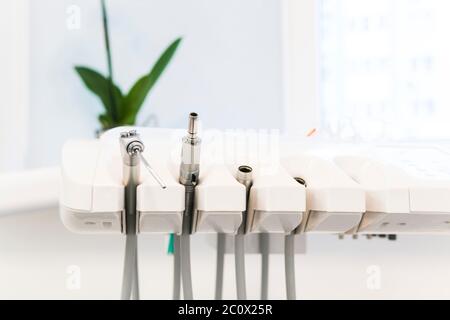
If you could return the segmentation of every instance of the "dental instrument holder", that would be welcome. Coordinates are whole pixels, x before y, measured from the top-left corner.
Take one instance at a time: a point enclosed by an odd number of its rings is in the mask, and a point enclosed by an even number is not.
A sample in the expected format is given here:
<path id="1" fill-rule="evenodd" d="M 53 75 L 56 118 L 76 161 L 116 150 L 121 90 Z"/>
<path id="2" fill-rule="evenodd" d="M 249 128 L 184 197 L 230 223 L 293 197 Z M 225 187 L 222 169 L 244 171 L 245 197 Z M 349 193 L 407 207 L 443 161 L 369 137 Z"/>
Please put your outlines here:
<path id="1" fill-rule="evenodd" d="M 253 182 L 252 175 L 253 169 L 249 166 L 239 166 L 237 174 L 237 178 L 238 182 L 245 186 L 246 190 L 246 205 L 245 210 L 242 214 L 242 222 L 234 241 L 235 245 L 235 262 L 236 284 L 236 292 L 238 300 L 246 300 L 247 298 L 246 280 L 245 273 L 245 232 L 247 223 L 248 215 L 248 203 L 251 187 Z"/>
<path id="2" fill-rule="evenodd" d="M 120 136 L 120 145 L 123 164 L 123 183 L 125 187 L 125 213 L 123 216 L 123 230 L 127 237 L 126 244 L 126 249 L 124 265 L 124 272 L 122 288 L 122 299 L 128 299 L 131 295 L 132 291 L 135 298 L 139 299 L 138 279 L 137 242 L 138 225 L 137 212 L 137 189 L 140 182 L 140 169 L 141 161 L 153 177 L 160 185 L 163 189 L 167 188 L 165 184 L 158 174 L 155 172 L 143 155 L 145 147 L 136 130 L 126 132 L 122 132 Z"/>
<path id="3" fill-rule="evenodd" d="M 248 219 L 248 205 L 251 187 L 253 183 L 252 178 L 252 173 L 253 169 L 249 166 L 241 166 L 238 168 L 237 177 L 237 181 L 246 187 L 246 208 L 244 213 L 243 211 L 243 217 L 241 226 L 239 227 L 238 234 L 242 235 L 246 233 L 245 231 L 249 222 Z"/>
<path id="4" fill-rule="evenodd" d="M 195 232 L 197 218 L 197 214 L 194 207 L 195 197 L 195 188 L 198 182 L 199 175 L 200 149 L 201 141 L 197 136 L 197 128 L 198 115 L 192 112 L 189 117 L 188 134 L 182 140 L 182 147 L 179 182 L 185 186 L 185 210 L 183 215 L 182 228 L 182 234 L 180 238 L 176 238 L 175 241 L 180 241 L 180 252 L 174 252 L 180 256 L 181 270 L 181 279 L 182 281 L 184 300 L 193 300 L 192 278 L 191 273 L 190 248 L 190 234 Z"/>
<path id="5" fill-rule="evenodd" d="M 190 234 L 195 233 L 197 216 L 194 210 L 195 188 L 198 183 L 201 139 L 197 135 L 198 125 L 197 127 L 198 115 L 194 113 L 191 113 L 189 119 L 188 134 L 182 139 L 182 147 L 179 182 L 185 186 L 185 209 L 183 219 L 183 234 Z"/>
<path id="6" fill-rule="evenodd" d="M 120 139 L 121 151 L 123 162 L 123 181 L 125 188 L 125 213 L 123 217 L 124 234 L 137 234 L 136 195 L 140 177 L 140 169 L 141 155 L 144 150 L 144 145 L 140 139 L 136 131 L 122 132 Z"/>
<path id="7" fill-rule="evenodd" d="M 133 287 L 135 294 L 135 299 L 139 296 L 138 292 L 137 269 L 137 212 L 136 208 L 137 192 L 137 187 L 140 181 L 140 156 L 144 149 L 144 145 L 140 139 L 136 131 L 130 131 L 121 133 L 120 140 L 121 151 L 123 163 L 123 181 L 125 188 L 125 213 L 123 216 L 124 233 L 126 234 L 126 242 L 122 288 L 122 299 L 127 299 L 131 298 Z"/>

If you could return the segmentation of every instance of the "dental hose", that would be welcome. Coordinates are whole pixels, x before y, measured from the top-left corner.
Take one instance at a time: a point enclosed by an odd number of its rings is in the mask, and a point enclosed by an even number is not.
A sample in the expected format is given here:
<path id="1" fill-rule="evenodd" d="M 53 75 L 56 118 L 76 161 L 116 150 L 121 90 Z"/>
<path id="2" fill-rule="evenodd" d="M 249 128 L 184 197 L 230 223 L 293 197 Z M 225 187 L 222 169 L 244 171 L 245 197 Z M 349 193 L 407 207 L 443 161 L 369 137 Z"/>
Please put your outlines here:
<path id="1" fill-rule="evenodd" d="M 134 298 L 139 297 L 137 284 L 138 280 L 137 267 L 137 232 L 136 227 L 137 223 L 136 212 L 136 193 L 139 182 L 140 174 L 140 154 L 144 151 L 144 146 L 138 135 L 135 131 L 131 131 L 122 133 L 120 138 L 123 161 L 123 180 L 125 187 L 125 234 L 126 238 L 125 243 L 125 252 L 123 274 L 121 300 L 129 300 L 132 296 L 132 292 L 134 292 Z"/>
<path id="2" fill-rule="evenodd" d="M 221 233 L 220 232 L 217 236 L 217 246 L 216 267 L 216 271 L 215 294 L 215 300 L 222 300 L 223 292 L 224 267 L 225 250 L 226 240 L 226 235 Z"/>
<path id="3" fill-rule="evenodd" d="M 291 233 L 286 235 L 285 238 L 284 256 L 285 264 L 285 272 L 286 290 L 286 294 L 287 300 L 296 300 L 296 288 L 295 265 L 295 244 L 296 230 Z M 305 180 L 298 177 L 294 179 L 300 184 L 306 188 L 307 184 Z"/>
<path id="4" fill-rule="evenodd" d="M 181 268 L 181 275 L 183 291 L 183 295 L 185 300 L 193 300 L 192 276 L 191 271 L 190 241 L 191 225 L 189 222 L 193 216 L 193 208 L 195 192 L 195 186 L 186 186 L 185 201 L 186 205 L 183 220 L 183 231 L 180 240 Z"/>
<path id="5" fill-rule="evenodd" d="M 173 281 L 173 300 L 180 300 L 181 288 L 181 259 L 180 236 L 178 235 L 174 235 L 174 250 L 173 254 L 174 258 Z"/>
<path id="6" fill-rule="evenodd" d="M 121 296 L 121 300 L 129 300 L 131 297 L 134 282 L 135 264 L 136 242 L 136 235 L 126 235 L 125 246 L 125 253 L 123 273 L 122 287 Z"/>
<path id="7" fill-rule="evenodd" d="M 185 186 L 185 210 L 183 216 L 182 229 L 182 233 L 180 237 L 180 254 L 181 276 L 184 300 L 193 300 L 192 276 L 191 271 L 190 242 L 190 235 L 196 230 L 197 213 L 194 209 L 195 205 L 195 188 L 198 183 L 200 168 L 200 155 L 201 139 L 197 136 L 198 128 L 198 113 L 190 113 L 187 134 L 182 140 L 182 147 L 179 182 Z"/>
<path id="8" fill-rule="evenodd" d="M 153 177 L 160 185 L 164 190 L 166 186 L 163 181 L 146 160 L 143 155 L 144 149 L 144 145 L 136 131 L 132 131 L 120 133 L 120 144 L 123 163 L 123 183 L 125 187 L 125 210 L 123 223 L 125 227 L 125 251 L 121 297 L 122 300 L 134 299 L 139 300 L 140 297 L 139 290 L 138 257 L 137 224 L 137 188 L 140 182 L 140 167 L 141 161 Z"/>
<path id="9" fill-rule="evenodd" d="M 286 290 L 287 300 L 296 300 L 296 295 L 295 272 L 295 234 L 293 233 L 285 236 L 285 253 L 284 251 L 285 259 L 285 272 Z"/>
<path id="10" fill-rule="evenodd" d="M 269 275 L 269 255 L 270 235 L 267 233 L 261 233 L 259 238 L 260 242 L 261 256 L 261 300 L 268 300 Z"/>
<path id="11" fill-rule="evenodd" d="M 139 283 L 139 276 L 138 257 L 138 245 L 137 236 L 136 238 L 136 243 L 135 258 L 133 274 L 132 296 L 132 300 L 140 300 Z"/>
<path id="12" fill-rule="evenodd" d="M 242 215 L 242 223 L 235 237 L 234 245 L 235 245 L 234 251 L 235 257 L 236 286 L 236 292 L 238 300 L 246 300 L 247 298 L 246 282 L 245 265 L 245 233 L 247 222 L 248 210 L 248 206 L 250 191 L 252 184 L 252 173 L 253 169 L 248 166 L 240 166 L 238 169 L 237 180 L 246 187 L 246 206 L 245 210 Z"/>
<path id="13" fill-rule="evenodd" d="M 246 300 L 247 298 L 246 284 L 245 265 L 245 234 L 237 234 L 235 237 L 235 261 L 236 283 L 236 290 L 237 300 Z"/>

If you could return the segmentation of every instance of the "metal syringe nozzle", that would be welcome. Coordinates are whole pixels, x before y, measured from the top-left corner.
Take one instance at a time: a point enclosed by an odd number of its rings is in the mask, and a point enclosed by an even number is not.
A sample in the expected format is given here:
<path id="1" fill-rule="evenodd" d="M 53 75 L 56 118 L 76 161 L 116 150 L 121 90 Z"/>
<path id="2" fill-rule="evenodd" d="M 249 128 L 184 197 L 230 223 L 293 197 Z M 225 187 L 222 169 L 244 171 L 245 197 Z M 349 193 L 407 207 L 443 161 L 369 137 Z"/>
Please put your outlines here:
<path id="1" fill-rule="evenodd" d="M 198 133 L 198 114 L 196 113 L 190 113 L 189 117 L 188 132 L 189 135 L 194 136 Z"/>

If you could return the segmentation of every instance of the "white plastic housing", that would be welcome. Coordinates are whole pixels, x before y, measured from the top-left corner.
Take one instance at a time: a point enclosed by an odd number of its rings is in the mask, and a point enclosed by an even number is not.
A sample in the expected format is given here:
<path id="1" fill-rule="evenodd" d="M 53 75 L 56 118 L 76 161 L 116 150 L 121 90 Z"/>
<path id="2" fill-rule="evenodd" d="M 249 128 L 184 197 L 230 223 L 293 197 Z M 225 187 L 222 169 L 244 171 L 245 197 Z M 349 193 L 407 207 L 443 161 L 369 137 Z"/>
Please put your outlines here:
<path id="1" fill-rule="evenodd" d="M 242 214 L 246 207 L 246 191 L 244 186 L 238 182 L 227 166 L 212 166 L 208 168 L 202 167 L 200 175 L 200 182 L 196 189 L 197 219 L 195 229 L 197 233 L 236 233 L 242 222 Z"/>
<path id="2" fill-rule="evenodd" d="M 137 195 L 137 208 L 139 216 L 139 220 L 138 229 L 140 233 L 174 233 L 179 234 L 182 230 L 182 217 L 185 205 L 184 202 L 185 194 L 184 187 L 178 183 L 177 171 L 175 167 L 168 162 L 160 161 L 150 154 L 144 153 L 152 167 L 160 176 L 167 185 L 167 189 L 162 189 L 155 179 L 143 168 L 141 170 L 142 183 L 138 186 Z M 152 149 L 152 153 L 156 151 Z"/>
<path id="3" fill-rule="evenodd" d="M 70 141 L 64 145 L 62 155 L 62 184 L 60 200 L 60 208 L 61 218 L 64 224 L 69 230 L 79 233 L 122 233 L 122 214 L 124 206 L 124 188 L 122 182 L 122 164 L 119 152 L 119 145 L 115 148 L 108 144 L 103 144 L 98 140 Z"/>
<path id="4" fill-rule="evenodd" d="M 62 157 L 62 189 L 60 201 L 61 217 L 64 224 L 69 230 L 80 233 L 123 233 L 122 217 L 124 209 L 124 188 L 122 180 L 123 165 L 120 153 L 119 140 L 120 133 L 130 128 L 117 128 L 106 132 L 99 140 L 69 141 L 64 145 Z M 172 155 L 173 149 L 172 138 L 177 137 L 177 130 L 151 129 L 138 129 L 146 148 L 144 155 L 154 169 L 163 179 L 167 185 L 167 189 L 162 189 L 141 163 L 141 183 L 137 190 L 138 231 L 142 233 L 181 233 L 182 215 L 184 208 L 184 187 L 178 183 L 178 167 L 176 162 L 171 159 L 180 159 Z"/>
<path id="5" fill-rule="evenodd" d="M 306 194 L 304 186 L 295 181 L 282 167 L 278 167 L 262 170 L 255 169 L 254 176 L 253 185 L 250 192 L 249 207 L 250 222 L 247 226 L 247 232 L 264 233 L 289 233 L 296 229 L 302 221 L 306 206 L 305 198 Z"/>
<path id="6" fill-rule="evenodd" d="M 365 157 L 355 156 L 339 156 L 334 159 L 337 164 L 365 189 L 367 211 L 360 226 L 359 232 L 363 234 L 388 234 L 411 233 L 429 233 L 450 232 L 450 182 L 428 180 L 415 177 L 394 165 Z"/>
<path id="7" fill-rule="evenodd" d="M 308 215 L 298 230 L 313 233 L 347 233 L 357 228 L 362 218 L 362 214 L 365 210 L 365 194 L 363 189 L 330 160 L 312 155 L 300 155 L 283 159 L 282 163 L 292 177 L 305 179 L 307 186 L 306 190 L 307 198 L 307 209 Z"/>

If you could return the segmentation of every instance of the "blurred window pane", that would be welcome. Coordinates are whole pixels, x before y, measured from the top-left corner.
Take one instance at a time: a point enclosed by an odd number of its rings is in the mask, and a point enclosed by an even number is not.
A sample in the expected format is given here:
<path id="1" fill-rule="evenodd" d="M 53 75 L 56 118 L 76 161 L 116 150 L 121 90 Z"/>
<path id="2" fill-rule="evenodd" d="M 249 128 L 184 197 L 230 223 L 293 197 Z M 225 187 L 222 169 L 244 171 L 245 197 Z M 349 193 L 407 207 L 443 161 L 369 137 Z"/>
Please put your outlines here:
<path id="1" fill-rule="evenodd" d="M 330 136 L 351 140 L 376 140 L 380 139 L 399 140 L 445 139 L 450 137 L 450 42 L 448 38 L 450 27 L 450 1 L 446 0 L 320 0 L 319 10 L 320 16 L 320 90 L 322 125 Z"/>

